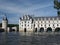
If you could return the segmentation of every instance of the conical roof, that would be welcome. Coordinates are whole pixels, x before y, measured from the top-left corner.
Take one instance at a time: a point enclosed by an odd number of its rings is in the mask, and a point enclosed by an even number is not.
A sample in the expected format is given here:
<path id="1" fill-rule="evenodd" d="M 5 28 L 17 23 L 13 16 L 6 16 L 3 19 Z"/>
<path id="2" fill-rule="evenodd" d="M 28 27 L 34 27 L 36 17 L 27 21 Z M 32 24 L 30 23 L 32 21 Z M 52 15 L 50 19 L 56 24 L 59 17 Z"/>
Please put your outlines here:
<path id="1" fill-rule="evenodd" d="M 3 18 L 3 20 L 8 20 L 6 15 L 4 15 Z"/>

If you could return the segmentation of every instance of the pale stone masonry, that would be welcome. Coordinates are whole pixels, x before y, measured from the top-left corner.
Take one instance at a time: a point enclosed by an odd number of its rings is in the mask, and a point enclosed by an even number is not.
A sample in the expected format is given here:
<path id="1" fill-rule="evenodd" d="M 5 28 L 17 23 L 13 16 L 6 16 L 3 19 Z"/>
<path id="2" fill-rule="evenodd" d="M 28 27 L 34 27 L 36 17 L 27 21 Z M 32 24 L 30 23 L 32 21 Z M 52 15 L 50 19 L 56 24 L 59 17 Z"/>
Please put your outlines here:
<path id="1" fill-rule="evenodd" d="M 4 15 L 2 22 L 2 30 L 3 28 L 6 32 L 7 30 L 8 20 L 6 16 Z"/>
<path id="2" fill-rule="evenodd" d="M 60 17 L 56 16 L 46 17 L 33 17 L 29 15 L 25 15 L 19 19 L 19 29 L 20 33 L 22 31 L 30 31 L 34 32 L 32 31 L 41 32 L 41 31 L 45 32 L 49 30 L 53 32 L 59 29 L 60 29 Z"/>

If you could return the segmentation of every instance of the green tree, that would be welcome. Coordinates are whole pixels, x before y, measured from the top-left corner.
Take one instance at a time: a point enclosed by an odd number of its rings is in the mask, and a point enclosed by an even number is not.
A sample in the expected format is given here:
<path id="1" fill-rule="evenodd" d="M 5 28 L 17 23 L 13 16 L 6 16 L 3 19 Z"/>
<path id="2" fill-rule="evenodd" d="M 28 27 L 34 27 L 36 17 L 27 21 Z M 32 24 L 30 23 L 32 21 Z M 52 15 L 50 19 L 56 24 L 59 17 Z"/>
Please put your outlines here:
<path id="1" fill-rule="evenodd" d="M 56 0 L 54 0 L 54 8 L 58 10 L 57 11 L 58 16 L 60 16 L 60 1 Z"/>

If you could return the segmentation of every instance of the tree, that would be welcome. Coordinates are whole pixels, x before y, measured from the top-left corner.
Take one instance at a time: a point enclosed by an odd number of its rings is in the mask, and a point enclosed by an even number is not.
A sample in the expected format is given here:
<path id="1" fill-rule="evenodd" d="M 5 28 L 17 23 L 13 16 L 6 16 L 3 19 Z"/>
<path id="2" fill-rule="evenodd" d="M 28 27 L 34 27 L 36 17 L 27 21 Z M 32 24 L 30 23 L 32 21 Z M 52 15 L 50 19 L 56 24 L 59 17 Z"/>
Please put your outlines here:
<path id="1" fill-rule="evenodd" d="M 60 2 L 58 0 L 54 0 L 54 8 L 58 10 L 57 11 L 58 16 L 60 16 Z"/>

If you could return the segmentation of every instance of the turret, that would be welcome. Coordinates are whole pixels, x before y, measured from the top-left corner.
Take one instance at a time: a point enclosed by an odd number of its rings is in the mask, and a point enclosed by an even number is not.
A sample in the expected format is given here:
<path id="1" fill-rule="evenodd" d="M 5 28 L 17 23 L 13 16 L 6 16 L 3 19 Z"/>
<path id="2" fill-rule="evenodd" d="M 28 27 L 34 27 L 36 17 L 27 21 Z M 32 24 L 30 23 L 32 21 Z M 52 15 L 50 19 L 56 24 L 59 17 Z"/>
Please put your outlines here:
<path id="1" fill-rule="evenodd" d="M 8 20 L 5 14 L 3 17 L 2 23 L 2 27 L 6 32 L 7 30 Z"/>

